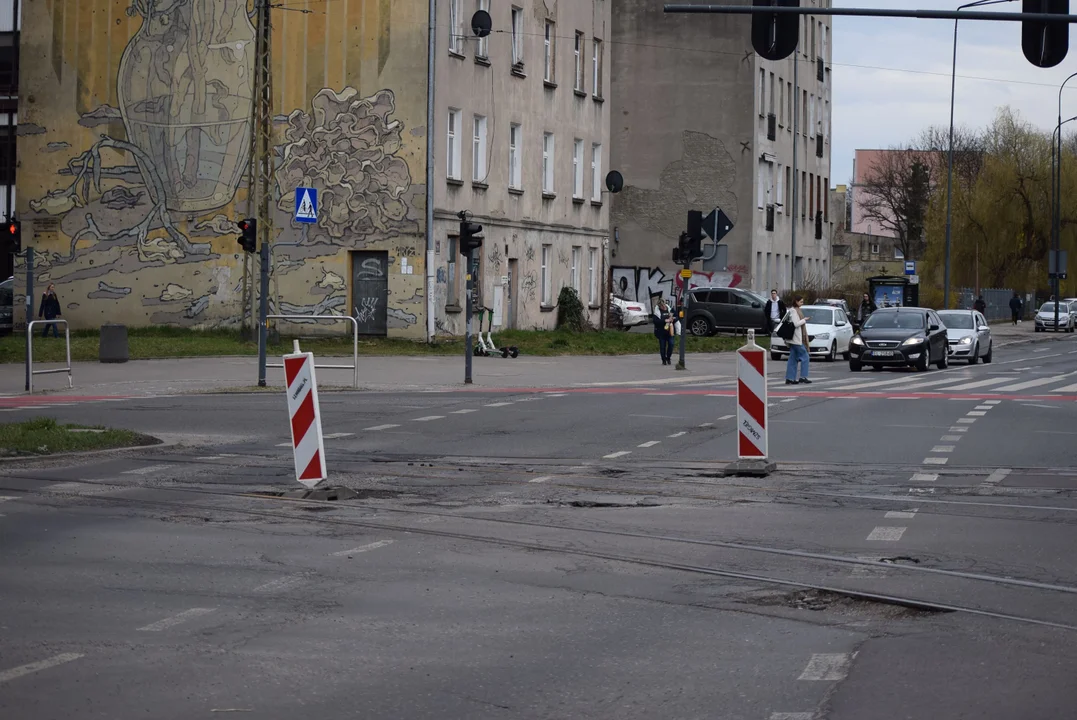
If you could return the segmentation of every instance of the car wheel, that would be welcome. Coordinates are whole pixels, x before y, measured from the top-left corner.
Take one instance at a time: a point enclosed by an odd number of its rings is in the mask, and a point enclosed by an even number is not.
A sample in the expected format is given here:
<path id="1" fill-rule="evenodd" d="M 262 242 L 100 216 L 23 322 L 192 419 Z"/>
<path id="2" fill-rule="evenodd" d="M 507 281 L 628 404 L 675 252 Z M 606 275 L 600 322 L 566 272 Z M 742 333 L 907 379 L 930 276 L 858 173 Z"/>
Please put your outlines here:
<path id="1" fill-rule="evenodd" d="M 696 317 L 691 320 L 689 326 L 690 331 L 693 336 L 702 337 L 708 336 L 712 334 L 714 330 L 709 320 L 704 317 Z"/>
<path id="2" fill-rule="evenodd" d="M 992 359 L 993 351 L 993 342 L 989 346 L 987 354 L 983 358 L 983 363 L 987 364 L 991 363 Z"/>
<path id="3" fill-rule="evenodd" d="M 849 365 L 851 372 L 860 372 L 862 368 L 862 363 L 854 360 L 850 360 Z"/>
<path id="4" fill-rule="evenodd" d="M 836 341 L 832 343 L 830 350 L 828 354 L 825 358 L 826 362 L 835 362 L 837 354 L 837 346 Z"/>
<path id="5" fill-rule="evenodd" d="M 850 351 L 846 351 L 842 353 L 842 357 L 844 361 L 849 361 L 851 357 L 851 353 Z"/>
<path id="6" fill-rule="evenodd" d="M 922 352 L 920 359 L 913 365 L 921 372 L 926 372 L 930 370 L 930 351 L 928 347 L 923 354 Z"/>
<path id="7" fill-rule="evenodd" d="M 936 364 L 936 367 L 941 370 L 947 369 L 949 363 L 948 348 L 945 348 L 943 352 L 942 357 Z"/>
<path id="8" fill-rule="evenodd" d="M 975 365 L 979 358 L 979 349 L 977 344 L 973 349 L 972 353 L 968 360 L 968 365 Z"/>
<path id="9" fill-rule="evenodd" d="M 781 361 L 782 357 L 781 353 L 772 351 L 770 354 L 770 357 L 772 361 Z"/>

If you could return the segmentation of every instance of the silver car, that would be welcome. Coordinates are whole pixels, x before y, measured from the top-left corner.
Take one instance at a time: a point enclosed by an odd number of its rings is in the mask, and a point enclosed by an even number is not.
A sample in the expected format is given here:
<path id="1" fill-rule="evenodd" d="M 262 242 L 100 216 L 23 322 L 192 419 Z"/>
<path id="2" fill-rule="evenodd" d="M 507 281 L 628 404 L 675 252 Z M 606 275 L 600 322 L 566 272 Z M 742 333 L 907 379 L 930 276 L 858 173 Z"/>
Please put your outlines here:
<path id="1" fill-rule="evenodd" d="M 1055 302 L 1046 302 L 1040 308 L 1035 317 L 1035 332 L 1054 331 L 1074 332 L 1075 326 L 1075 317 L 1069 305 L 1063 302 L 1058 303 L 1058 323 L 1055 327 Z"/>
<path id="2" fill-rule="evenodd" d="M 971 365 L 982 359 L 984 363 L 991 363 L 993 353 L 993 342 L 990 329 L 985 318 L 980 312 L 973 310 L 942 310 L 937 313 L 942 320 L 947 330 L 947 335 L 950 352 L 950 361 L 965 359 Z"/>

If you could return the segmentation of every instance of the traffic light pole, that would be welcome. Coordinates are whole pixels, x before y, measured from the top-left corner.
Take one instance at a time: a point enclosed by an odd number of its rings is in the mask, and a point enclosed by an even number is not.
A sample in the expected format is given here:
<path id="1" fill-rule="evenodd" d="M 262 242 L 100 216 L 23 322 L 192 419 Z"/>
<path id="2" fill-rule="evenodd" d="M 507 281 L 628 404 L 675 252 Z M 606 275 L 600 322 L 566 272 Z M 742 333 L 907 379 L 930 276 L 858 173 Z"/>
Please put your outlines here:
<path id="1" fill-rule="evenodd" d="M 33 320 L 34 296 L 34 247 L 27 247 L 25 251 L 26 253 L 26 321 L 28 325 L 26 339 L 25 391 L 30 392 L 31 372 L 30 360 L 31 354 L 32 333 L 29 328 L 29 323 Z"/>
<path id="2" fill-rule="evenodd" d="M 268 310 L 270 254 L 269 244 L 263 240 L 260 250 L 259 260 L 260 272 L 260 287 L 258 337 L 259 365 L 258 372 L 258 387 L 266 387 L 267 339 L 267 320 Z"/>
<path id="3" fill-rule="evenodd" d="M 691 276 L 690 259 L 686 259 L 683 264 L 682 274 L 682 299 L 681 306 L 679 310 L 681 329 L 679 344 L 679 361 L 675 369 L 680 370 L 686 370 L 685 356 L 686 350 L 686 337 L 688 330 L 687 324 L 689 296 L 689 281 Z"/>
<path id="4" fill-rule="evenodd" d="M 472 360 L 473 352 L 472 331 L 473 297 L 474 280 L 473 275 L 473 264 L 474 250 L 469 250 L 466 256 L 467 260 L 466 269 L 466 291 L 465 314 L 466 329 L 465 334 L 465 384 L 472 384 Z"/>

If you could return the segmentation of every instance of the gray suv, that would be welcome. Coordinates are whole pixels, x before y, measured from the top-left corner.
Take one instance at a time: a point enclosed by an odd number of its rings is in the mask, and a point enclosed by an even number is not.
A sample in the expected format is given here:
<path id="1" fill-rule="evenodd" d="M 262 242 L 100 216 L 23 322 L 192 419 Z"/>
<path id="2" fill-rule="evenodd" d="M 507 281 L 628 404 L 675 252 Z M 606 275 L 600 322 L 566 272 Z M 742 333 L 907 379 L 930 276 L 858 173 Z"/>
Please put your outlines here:
<path id="1" fill-rule="evenodd" d="M 765 329 L 766 321 L 764 310 L 765 298 L 747 290 L 728 288 L 696 288 L 691 291 L 688 309 L 687 326 L 690 333 L 696 336 L 709 336 L 720 330 L 731 331 L 740 331 L 750 329 L 761 332 Z"/>

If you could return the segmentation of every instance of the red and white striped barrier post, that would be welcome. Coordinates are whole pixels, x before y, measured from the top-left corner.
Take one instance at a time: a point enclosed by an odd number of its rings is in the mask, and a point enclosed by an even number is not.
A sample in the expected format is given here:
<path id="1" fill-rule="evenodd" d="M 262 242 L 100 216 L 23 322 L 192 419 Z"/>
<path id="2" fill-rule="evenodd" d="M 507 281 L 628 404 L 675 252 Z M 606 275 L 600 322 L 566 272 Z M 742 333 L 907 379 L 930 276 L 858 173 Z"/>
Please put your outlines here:
<path id="1" fill-rule="evenodd" d="M 737 351 L 737 396 L 738 462 L 728 469 L 729 474 L 743 474 L 766 475 L 775 468 L 775 464 L 768 461 L 768 431 L 769 423 L 766 350 L 755 343 L 754 331 L 748 330 L 748 343 Z"/>
<path id="2" fill-rule="evenodd" d="M 299 352 L 299 342 L 294 341 L 294 354 L 284 356 L 283 361 L 286 379 L 286 388 L 296 475 L 298 482 L 311 489 L 327 478 L 324 445 L 322 433 L 313 354 Z"/>

